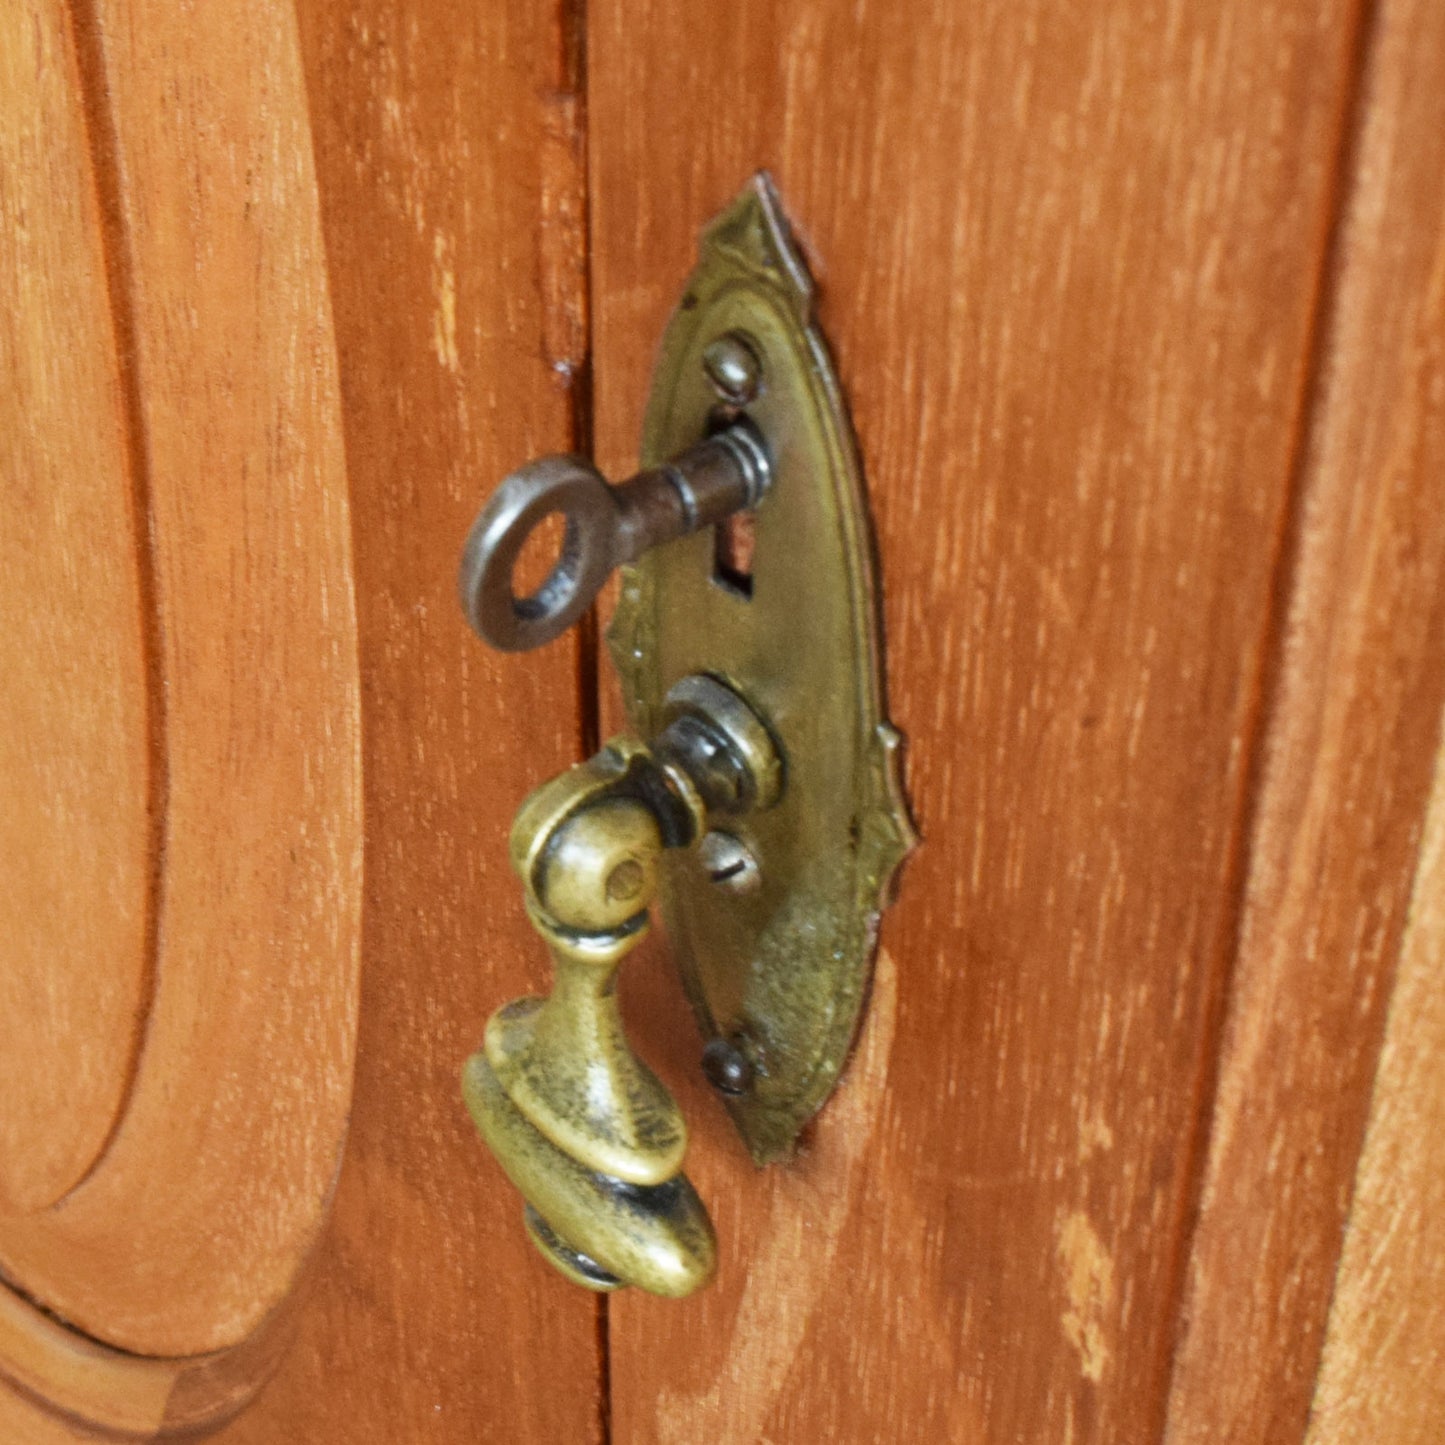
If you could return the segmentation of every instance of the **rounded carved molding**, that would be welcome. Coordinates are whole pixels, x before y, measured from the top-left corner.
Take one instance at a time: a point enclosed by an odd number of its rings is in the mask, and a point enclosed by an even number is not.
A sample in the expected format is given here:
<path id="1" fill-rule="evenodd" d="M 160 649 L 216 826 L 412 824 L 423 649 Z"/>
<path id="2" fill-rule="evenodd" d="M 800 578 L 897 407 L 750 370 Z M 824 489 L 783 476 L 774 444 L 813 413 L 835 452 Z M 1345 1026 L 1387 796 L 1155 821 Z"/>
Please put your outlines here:
<path id="1" fill-rule="evenodd" d="M 325 1221 L 349 1115 L 358 998 L 361 897 L 360 694 L 339 388 L 302 74 L 291 0 L 208 7 L 204 18 L 159 0 L 22 0 L 0 14 L 0 229 L 19 243 L 0 263 L 0 348 L 8 383 L 0 402 L 0 454 L 21 563 L 0 577 L 0 613 L 22 621 L 0 650 L 10 676 L 0 722 L 6 821 L 0 825 L 0 869 L 21 881 L 0 917 L 7 1112 L 0 1128 L 0 1377 L 59 1416 L 123 1439 L 197 1430 L 239 1409 L 281 1350 L 298 1280 Z"/>

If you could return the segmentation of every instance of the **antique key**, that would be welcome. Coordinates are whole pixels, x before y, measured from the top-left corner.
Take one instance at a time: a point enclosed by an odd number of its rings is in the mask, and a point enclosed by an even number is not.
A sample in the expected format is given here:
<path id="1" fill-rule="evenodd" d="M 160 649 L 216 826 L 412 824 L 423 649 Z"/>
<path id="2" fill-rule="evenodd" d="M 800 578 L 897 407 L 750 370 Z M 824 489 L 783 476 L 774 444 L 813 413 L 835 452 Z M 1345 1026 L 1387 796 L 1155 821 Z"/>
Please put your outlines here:
<path id="1" fill-rule="evenodd" d="M 476 631 L 493 646 L 503 651 L 524 651 L 543 645 L 565 632 L 587 609 L 615 567 L 636 561 L 648 549 L 699 531 L 760 503 L 771 481 L 771 464 L 760 435 L 744 420 L 720 430 L 659 467 L 644 470 L 614 487 L 588 461 L 576 456 L 546 456 L 520 467 L 500 484 L 476 520 L 465 545 L 459 576 L 459 593 L 463 611 Z M 565 517 L 565 532 L 558 560 L 535 593 L 519 599 L 512 588 L 512 570 L 529 536 L 547 516 L 559 513 Z"/>

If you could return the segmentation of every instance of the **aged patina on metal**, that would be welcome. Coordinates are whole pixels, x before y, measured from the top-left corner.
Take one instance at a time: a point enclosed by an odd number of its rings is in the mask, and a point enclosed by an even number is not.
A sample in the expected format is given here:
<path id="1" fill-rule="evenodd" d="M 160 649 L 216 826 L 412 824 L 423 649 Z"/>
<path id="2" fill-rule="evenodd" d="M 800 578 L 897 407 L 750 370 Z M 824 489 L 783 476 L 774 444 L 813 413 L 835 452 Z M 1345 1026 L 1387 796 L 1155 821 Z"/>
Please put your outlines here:
<path id="1" fill-rule="evenodd" d="M 734 694 L 710 677 L 689 677 L 664 700 L 668 722 L 651 746 L 624 737 L 533 792 L 516 816 L 511 837 L 511 859 L 523 882 L 529 917 L 551 952 L 557 975 L 551 995 L 508 1003 L 488 1021 L 483 1047 L 463 1070 L 463 1095 L 483 1136 L 527 1202 L 526 1224 L 537 1247 L 568 1277 L 590 1289 L 609 1290 L 629 1283 L 668 1297 L 686 1296 L 712 1276 L 716 1243 L 707 1213 L 681 1169 L 687 1132 L 673 1097 L 632 1051 L 624 1034 L 613 980 L 619 964 L 645 935 L 663 849 L 693 850 L 719 816 L 732 819 L 776 804 L 781 784 L 779 761 L 765 729 Z"/>
<path id="2" fill-rule="evenodd" d="M 741 820 L 727 832 L 756 868 L 756 888 L 720 888 L 698 854 L 676 860 L 667 868 L 660 897 L 666 929 L 702 1032 L 746 1059 L 724 1070 L 726 1103 L 754 1158 L 761 1164 L 784 1156 L 838 1081 L 866 1000 L 878 921 L 895 869 L 915 841 L 899 784 L 898 735 L 885 719 L 873 558 L 858 455 L 834 368 L 813 315 L 813 286 L 767 176 L 758 175 L 702 236 L 700 259 L 664 337 L 645 423 L 641 460 L 646 467 L 743 418 L 765 441 L 772 480 L 753 517 L 751 576 L 745 589 L 728 583 L 712 535 L 699 534 L 645 554 L 627 571 L 609 639 L 631 722 L 645 736 L 655 726 L 667 690 L 682 676 L 705 672 L 727 681 L 766 722 L 785 764 L 786 787 L 777 807 Z"/>
<path id="3" fill-rule="evenodd" d="M 610 644 L 637 740 L 624 738 L 537 791 L 518 814 L 511 844 L 530 912 L 558 967 L 554 994 L 501 1009 L 464 1073 L 464 1094 L 484 1136 L 528 1201 L 527 1228 L 543 1253 L 573 1280 L 596 1290 L 632 1283 L 661 1294 L 684 1295 L 711 1276 L 716 1248 L 706 1213 L 680 1169 L 686 1134 L 673 1099 L 626 1045 L 611 980 L 620 961 L 642 936 L 655 890 L 704 1039 L 703 1067 L 759 1163 L 782 1157 L 837 1083 L 865 1005 L 878 921 L 895 869 L 914 842 L 898 779 L 898 735 L 884 717 L 873 562 L 857 452 L 831 361 L 812 314 L 812 285 L 767 177 L 759 175 L 703 235 L 699 263 L 665 335 L 647 416 L 641 474 L 615 488 L 579 457 L 542 458 L 509 477 L 482 511 L 465 550 L 459 588 L 469 620 L 493 645 L 514 651 L 549 641 L 580 615 L 613 565 L 627 564 Z M 559 510 L 568 524 L 560 558 L 530 598 L 515 597 L 511 571 L 533 527 Z"/>

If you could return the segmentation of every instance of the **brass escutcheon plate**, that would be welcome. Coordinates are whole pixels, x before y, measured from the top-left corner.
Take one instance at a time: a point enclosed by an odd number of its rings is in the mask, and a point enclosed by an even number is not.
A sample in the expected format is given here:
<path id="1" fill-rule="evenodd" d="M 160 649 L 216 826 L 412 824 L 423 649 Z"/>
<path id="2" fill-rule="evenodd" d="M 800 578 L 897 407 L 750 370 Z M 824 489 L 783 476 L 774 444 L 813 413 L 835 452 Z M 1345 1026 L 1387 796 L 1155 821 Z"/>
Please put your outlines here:
<path id="1" fill-rule="evenodd" d="M 719 561 L 719 541 L 713 529 L 654 549 L 623 573 L 621 599 L 608 637 L 632 725 L 643 738 L 657 735 L 667 691 L 688 674 L 708 673 L 733 686 L 767 723 L 784 757 L 784 784 L 776 806 L 729 822 L 727 828 L 757 863 L 746 890 L 715 881 L 698 849 L 669 859 L 662 889 L 662 916 L 704 1037 L 729 1040 L 752 1068 L 751 1084 L 727 1105 L 756 1162 L 784 1157 L 838 1082 L 866 1004 L 879 918 L 895 870 L 915 841 L 899 782 L 899 736 L 885 718 L 872 548 L 857 448 L 829 352 L 813 317 L 813 286 L 769 180 L 761 173 L 703 234 L 698 266 L 666 331 L 647 411 L 641 462 L 658 465 L 742 414 L 760 430 L 772 457 L 773 483 L 754 515 L 750 577 Z M 731 338 L 722 366 L 703 355 L 720 338 Z M 755 379 L 737 358 L 757 362 Z"/>

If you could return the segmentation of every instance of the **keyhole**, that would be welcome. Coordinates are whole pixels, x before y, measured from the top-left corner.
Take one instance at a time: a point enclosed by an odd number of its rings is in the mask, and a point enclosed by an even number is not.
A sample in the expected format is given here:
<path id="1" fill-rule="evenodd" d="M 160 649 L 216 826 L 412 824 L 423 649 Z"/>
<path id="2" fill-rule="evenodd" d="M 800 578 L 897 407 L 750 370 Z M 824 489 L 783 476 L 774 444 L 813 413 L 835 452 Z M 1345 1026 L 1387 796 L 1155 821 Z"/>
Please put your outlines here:
<path id="1" fill-rule="evenodd" d="M 752 512 L 737 512 L 728 516 L 715 526 L 714 578 L 721 585 L 743 599 L 751 599 L 753 590 L 753 559 L 755 543 L 755 520 Z"/>

